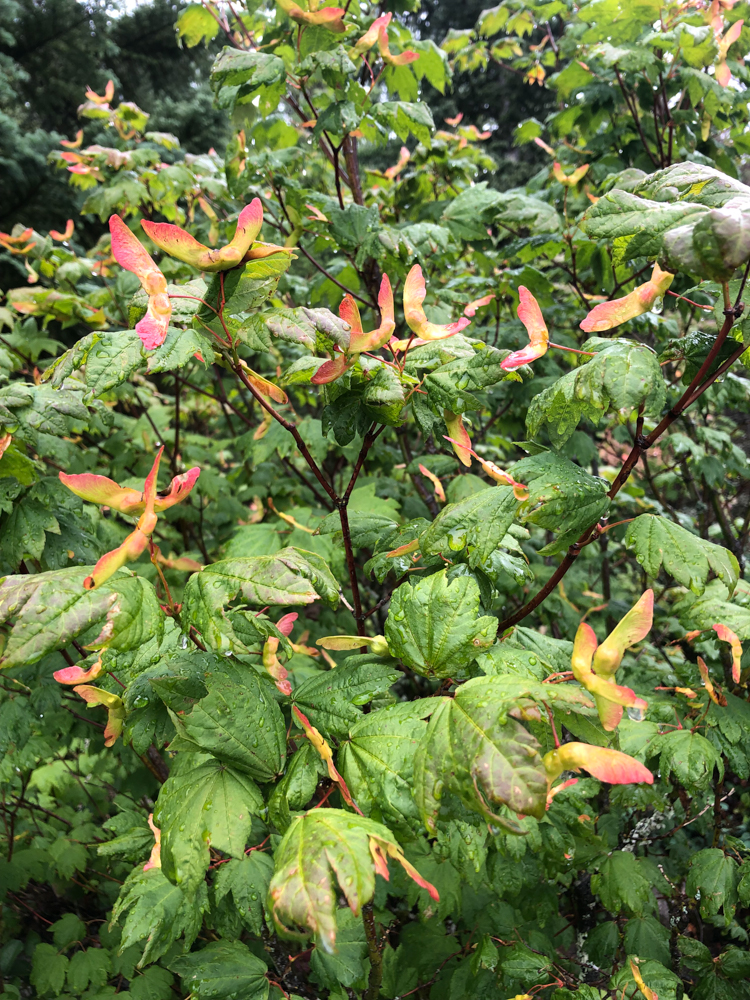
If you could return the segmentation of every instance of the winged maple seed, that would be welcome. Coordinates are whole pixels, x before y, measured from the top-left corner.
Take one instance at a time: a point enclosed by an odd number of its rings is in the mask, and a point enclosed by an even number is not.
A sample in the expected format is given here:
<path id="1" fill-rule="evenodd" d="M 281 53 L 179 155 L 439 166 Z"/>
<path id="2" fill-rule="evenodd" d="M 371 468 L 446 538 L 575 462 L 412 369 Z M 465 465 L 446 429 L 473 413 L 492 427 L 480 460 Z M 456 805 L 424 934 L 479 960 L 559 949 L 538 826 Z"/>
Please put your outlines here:
<path id="1" fill-rule="evenodd" d="M 54 229 L 49 230 L 49 235 L 55 240 L 59 242 L 64 242 L 70 240 L 74 232 L 75 226 L 73 219 L 68 219 L 67 221 L 65 230 L 61 232 Z"/>
<path id="2" fill-rule="evenodd" d="M 147 314 L 136 324 L 135 328 L 146 350 L 153 350 L 163 343 L 167 335 L 172 308 L 168 294 L 166 278 L 142 245 L 119 216 L 114 215 L 109 218 L 109 226 L 112 238 L 112 252 L 115 259 L 122 267 L 136 275 L 148 297 Z"/>
<path id="3" fill-rule="evenodd" d="M 494 293 L 490 293 L 469 303 L 464 309 L 464 314 L 466 317 L 473 318 L 478 310 L 493 301 L 496 297 Z"/>
<path id="4" fill-rule="evenodd" d="M 592 628 L 586 623 L 581 624 L 576 634 L 570 666 L 577 681 L 593 695 L 604 730 L 615 730 L 622 717 L 624 706 L 632 718 L 642 719 L 648 706 L 647 702 L 636 696 L 632 689 L 614 684 L 614 676 L 626 649 L 645 638 L 651 628 L 653 616 L 653 590 L 647 590 L 600 646 Z"/>
<path id="5" fill-rule="evenodd" d="M 106 477 L 90 474 L 69 475 L 61 472 L 58 479 L 75 494 L 85 500 L 107 506 L 126 514 L 140 515 L 136 528 L 119 547 L 107 553 L 99 559 L 92 574 L 84 582 L 85 589 L 94 589 L 111 577 L 122 566 L 138 558 L 143 552 L 148 544 L 157 522 L 157 514 L 181 502 L 189 495 L 200 473 L 200 467 L 195 467 L 180 476 L 174 477 L 166 494 L 157 495 L 157 479 L 160 460 L 164 450 L 163 445 L 157 452 L 152 468 L 145 481 L 143 492 L 121 486 Z"/>
<path id="6" fill-rule="evenodd" d="M 349 650 L 356 649 L 367 645 L 372 653 L 382 656 L 389 656 L 390 652 L 388 644 L 384 636 L 378 635 L 373 637 L 346 635 L 339 635 L 335 636 L 326 636 L 315 640 L 317 645 L 329 650 Z"/>
<path id="7" fill-rule="evenodd" d="M 704 660 L 698 655 L 697 662 L 703 685 L 712 701 L 720 707 L 727 707 L 727 701 L 720 688 L 714 686 L 709 674 L 708 668 Z"/>
<path id="8" fill-rule="evenodd" d="M 330 779 L 337 786 L 344 801 L 360 815 L 364 815 L 354 801 L 343 778 L 336 768 L 333 762 L 333 754 L 329 745 L 316 728 L 312 726 L 308 718 L 301 712 L 297 706 L 293 705 L 292 710 L 305 734 L 327 768 Z"/>
<path id="9" fill-rule="evenodd" d="M 241 262 L 265 258 L 277 253 L 291 254 L 293 249 L 273 244 L 267 244 L 257 241 L 263 222 L 263 210 L 259 197 L 255 199 L 240 212 L 234 237 L 226 246 L 214 250 L 202 244 L 180 227 L 170 223 L 155 223 L 144 219 L 140 224 L 151 240 L 162 250 L 174 258 L 189 264 L 205 272 L 215 272 L 227 270 L 236 266 Z"/>
<path id="10" fill-rule="evenodd" d="M 448 436 L 443 436 L 452 443 L 457 454 L 461 457 L 458 450 L 466 451 L 478 460 L 486 474 L 496 482 L 512 486 L 515 498 L 520 501 L 525 501 L 529 495 L 528 487 L 518 482 L 508 473 L 499 468 L 496 464 L 481 457 L 470 447 L 470 440 L 468 446 Z M 471 465 L 470 458 L 467 465 Z M 465 438 L 468 439 L 468 433 Z"/>
<path id="11" fill-rule="evenodd" d="M 36 242 L 33 238 L 35 233 L 30 226 L 15 235 L 3 232 L 0 232 L 0 247 L 15 255 L 27 254 L 36 246 Z"/>
<path id="12" fill-rule="evenodd" d="M 148 824 L 154 835 L 154 844 L 152 848 L 148 862 L 143 867 L 144 872 L 154 868 L 161 868 L 161 832 L 160 828 L 156 827 L 153 820 L 153 812 L 148 815 Z"/>
<path id="13" fill-rule="evenodd" d="M 96 679 L 104 673 L 105 669 L 100 655 L 96 661 L 88 670 L 84 670 L 79 666 L 75 665 L 64 668 L 54 672 L 53 676 L 58 683 L 68 685 L 83 684 Z"/>
<path id="14" fill-rule="evenodd" d="M 292 690 L 291 685 L 288 679 L 288 672 L 278 658 L 278 650 L 280 639 L 276 636 L 269 636 L 264 643 L 262 654 L 262 662 L 264 667 L 273 680 L 278 690 L 283 694 L 287 696 L 291 695 Z"/>
<path id="15" fill-rule="evenodd" d="M 388 33 L 388 27 L 391 22 L 393 14 L 389 12 L 376 18 L 365 33 L 349 51 L 350 58 L 355 59 L 365 54 L 376 44 L 384 63 L 396 66 L 406 65 L 418 59 L 420 54 L 412 50 L 407 50 L 396 56 L 392 55 L 389 48 Z"/>
<path id="16" fill-rule="evenodd" d="M 450 435 L 445 436 L 450 442 L 458 459 L 465 467 L 470 468 L 472 451 L 471 446 L 471 439 L 468 431 L 464 424 L 462 414 L 457 414 L 446 408 L 442 413 Z"/>
<path id="17" fill-rule="evenodd" d="M 629 961 L 631 971 L 634 980 L 638 988 L 645 1000 L 659 1000 L 658 993 L 646 985 L 638 966 L 639 958 L 630 958 Z"/>
<path id="18" fill-rule="evenodd" d="M 720 623 L 716 623 L 712 627 L 719 639 L 730 644 L 732 653 L 732 679 L 736 685 L 740 683 L 741 671 L 742 645 L 737 635 L 725 625 Z"/>
<path id="19" fill-rule="evenodd" d="M 501 368 L 505 370 L 512 370 L 535 361 L 546 353 L 549 343 L 549 333 L 540 308 L 536 299 L 525 286 L 519 286 L 519 304 L 517 308 L 517 315 L 525 327 L 529 336 L 529 346 L 519 351 L 514 352 L 507 356 L 501 363 Z"/>
<path id="20" fill-rule="evenodd" d="M 574 170 L 568 175 L 566 175 L 562 166 L 558 161 L 553 164 L 553 173 L 556 180 L 564 186 L 568 187 L 572 187 L 579 183 L 588 172 L 590 165 L 584 164 Z"/>
<path id="21" fill-rule="evenodd" d="M 355 365 L 361 353 L 375 351 L 383 347 L 390 339 L 395 328 L 395 315 L 392 288 L 388 275 L 384 273 L 381 282 L 378 298 L 378 303 L 380 314 L 380 326 L 366 334 L 363 330 L 361 318 L 357 304 L 350 294 L 346 294 L 339 307 L 339 315 L 350 328 L 350 336 L 349 345 L 345 352 L 337 354 L 336 357 L 324 363 L 311 378 L 312 384 L 327 384 L 340 378 L 347 370 Z"/>
<path id="22" fill-rule="evenodd" d="M 626 296 L 597 305 L 579 325 L 584 332 L 601 332 L 611 329 L 651 310 L 657 300 L 663 297 L 673 282 L 675 275 L 660 268 L 658 264 L 654 264 L 652 275 L 648 281 L 638 286 Z"/>
<path id="23" fill-rule="evenodd" d="M 118 696 L 102 689 L 82 683 L 72 689 L 90 705 L 101 705 L 108 710 L 108 718 L 104 733 L 104 742 L 106 747 L 110 747 L 115 743 L 122 730 L 125 718 L 125 707 L 122 699 Z"/>
<path id="24" fill-rule="evenodd" d="M 423 308 L 423 303 L 426 296 L 426 285 L 420 265 L 414 265 L 409 272 L 404 285 L 403 296 L 403 306 L 406 323 L 417 339 L 411 338 L 411 346 L 417 346 L 421 343 L 448 338 L 460 332 L 470 324 L 471 320 L 464 316 L 452 324 L 441 325 L 430 322 L 427 318 Z M 410 341 L 401 341 L 398 346 L 405 345 Z"/>
<path id="25" fill-rule="evenodd" d="M 599 780 L 614 784 L 644 783 L 653 784 L 653 775 L 646 767 L 633 757 L 619 751 L 571 741 L 544 755 L 543 762 L 550 785 L 565 770 L 584 770 Z"/>
<path id="26" fill-rule="evenodd" d="M 287 13 L 292 20 L 299 24 L 322 27 L 335 33 L 343 33 L 348 29 L 342 20 L 346 10 L 339 8 L 326 7 L 319 9 L 317 0 L 308 0 L 308 9 L 305 10 L 291 0 L 276 0 L 278 6 Z"/>
<path id="27" fill-rule="evenodd" d="M 718 61 L 715 68 L 715 78 L 718 84 L 726 89 L 731 79 L 731 71 L 727 63 L 728 52 L 732 45 L 739 40 L 744 21 L 739 19 L 731 25 L 724 36 L 722 38 L 720 30 L 716 32 L 716 39 L 719 51 Z"/>

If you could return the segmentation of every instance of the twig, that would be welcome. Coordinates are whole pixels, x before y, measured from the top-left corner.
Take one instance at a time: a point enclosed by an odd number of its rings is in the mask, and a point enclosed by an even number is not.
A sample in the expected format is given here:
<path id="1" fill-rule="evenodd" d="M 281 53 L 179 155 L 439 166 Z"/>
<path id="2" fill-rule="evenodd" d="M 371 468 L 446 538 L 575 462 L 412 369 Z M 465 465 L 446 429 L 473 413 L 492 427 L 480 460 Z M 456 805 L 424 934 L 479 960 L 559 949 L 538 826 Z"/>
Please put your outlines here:
<path id="1" fill-rule="evenodd" d="M 298 244 L 298 248 L 313 265 L 318 270 L 343 291 L 370 308 L 375 308 L 375 304 L 371 301 L 362 297 L 342 283 L 324 267 L 302 246 Z"/>
<path id="2" fill-rule="evenodd" d="M 652 152 L 646 140 L 638 113 L 637 109 L 637 105 L 633 97 L 631 106 L 631 99 L 626 89 L 620 72 L 618 66 L 613 67 L 619 85 L 627 106 L 634 120 L 643 145 L 654 166 L 659 170 L 661 165 Z"/>
<path id="3" fill-rule="evenodd" d="M 705 392 L 708 387 L 747 349 L 743 343 L 712 376 L 705 378 L 720 350 L 741 310 L 739 305 L 725 308 L 725 321 L 711 349 L 696 375 L 678 402 L 664 417 L 654 430 L 646 437 L 642 437 L 643 416 L 639 414 L 634 445 L 624 462 L 607 495 L 613 499 L 628 479 L 642 452 L 653 445 L 676 419 Z M 560 582 L 597 529 L 596 524 L 588 528 L 568 550 L 560 565 L 547 582 L 531 600 L 498 625 L 498 635 L 523 620 L 543 602 Z M 725 301 L 727 288 L 725 285 Z"/>

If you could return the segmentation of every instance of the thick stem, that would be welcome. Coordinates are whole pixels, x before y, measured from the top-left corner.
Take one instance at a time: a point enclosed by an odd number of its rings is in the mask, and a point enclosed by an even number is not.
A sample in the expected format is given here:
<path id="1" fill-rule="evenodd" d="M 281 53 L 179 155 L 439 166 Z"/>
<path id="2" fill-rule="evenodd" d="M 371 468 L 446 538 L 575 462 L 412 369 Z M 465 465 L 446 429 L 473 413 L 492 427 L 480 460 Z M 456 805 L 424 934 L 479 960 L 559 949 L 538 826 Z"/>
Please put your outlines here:
<path id="1" fill-rule="evenodd" d="M 364 1000 L 376 1000 L 379 995 L 383 976 L 382 958 L 377 937 L 372 902 L 364 905 L 362 909 L 363 923 L 367 942 L 368 954 L 370 961 L 370 971 L 367 990 L 364 995 Z"/>
<path id="2" fill-rule="evenodd" d="M 355 561 L 353 551 L 347 506 L 343 500 L 338 500 L 338 507 L 347 566 L 352 593 L 354 616 L 356 623 L 357 635 L 362 636 L 366 634 L 365 629 Z"/>
<path id="3" fill-rule="evenodd" d="M 165 782 L 169 776 L 169 769 L 166 763 L 154 744 L 151 744 L 144 755 L 140 755 L 141 761 L 161 784 Z"/>
<path id="4" fill-rule="evenodd" d="M 354 202 L 358 205 L 364 205 L 364 200 L 361 183 L 357 147 L 357 141 L 355 136 L 348 135 L 344 138 L 343 147 L 345 161 L 350 183 L 349 184 Z"/>

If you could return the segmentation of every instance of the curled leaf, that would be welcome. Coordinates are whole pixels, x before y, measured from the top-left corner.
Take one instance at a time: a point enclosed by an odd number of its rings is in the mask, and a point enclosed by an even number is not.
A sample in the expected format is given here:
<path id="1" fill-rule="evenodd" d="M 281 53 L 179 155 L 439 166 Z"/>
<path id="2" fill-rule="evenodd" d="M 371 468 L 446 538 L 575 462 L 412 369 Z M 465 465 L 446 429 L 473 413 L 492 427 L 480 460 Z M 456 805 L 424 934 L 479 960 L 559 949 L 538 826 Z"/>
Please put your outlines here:
<path id="1" fill-rule="evenodd" d="M 443 415 L 449 434 L 448 438 L 459 461 L 467 468 L 471 467 L 471 457 L 472 453 L 471 439 L 467 430 L 463 423 L 463 418 L 461 414 L 456 414 L 446 408 Z"/>

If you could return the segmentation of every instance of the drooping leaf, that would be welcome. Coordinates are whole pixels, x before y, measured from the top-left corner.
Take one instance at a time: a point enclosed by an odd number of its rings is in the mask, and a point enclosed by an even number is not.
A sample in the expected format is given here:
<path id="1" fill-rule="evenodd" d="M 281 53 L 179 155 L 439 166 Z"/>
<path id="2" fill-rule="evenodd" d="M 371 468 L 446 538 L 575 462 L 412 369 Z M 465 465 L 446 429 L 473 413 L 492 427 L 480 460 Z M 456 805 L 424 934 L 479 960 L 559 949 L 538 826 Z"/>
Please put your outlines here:
<path id="1" fill-rule="evenodd" d="M 428 887 L 414 867 L 407 862 L 400 847 L 386 827 L 367 818 L 333 809 L 313 809 L 294 820 L 275 853 L 275 873 L 269 888 L 268 903 L 278 929 L 291 936 L 313 932 L 321 946 L 329 953 L 334 952 L 336 939 L 336 882 L 355 916 L 374 894 L 376 872 L 387 878 L 386 855 L 397 861 L 418 884 Z"/>
<path id="2" fill-rule="evenodd" d="M 711 918 L 722 910 L 727 918 L 731 918 L 737 903 L 737 863 L 734 858 L 717 848 L 707 848 L 700 851 L 692 857 L 686 883 L 686 894 L 699 900 L 701 918 Z"/>
<path id="3" fill-rule="evenodd" d="M 239 941 L 213 941 L 201 950 L 172 960 L 169 964 L 171 969 L 178 974 L 189 989 L 190 1000 L 221 1000 L 228 997 L 241 997 L 245 1000 L 266 1000 L 269 992 L 269 983 L 266 977 L 267 968 L 264 962 Z"/>
<path id="4" fill-rule="evenodd" d="M 704 591 L 711 571 L 727 586 L 731 597 L 739 577 L 739 563 L 732 552 L 689 531 L 665 517 L 644 513 L 628 525 L 625 536 L 625 545 L 635 553 L 637 560 L 648 576 L 655 579 L 661 568 L 680 583 L 699 595 Z"/>
<path id="5" fill-rule="evenodd" d="M 442 796 L 448 791 L 458 796 L 467 808 L 514 832 L 521 831 L 511 820 L 497 814 L 498 806 L 506 805 L 515 812 L 538 817 L 544 816 L 547 782 L 536 739 L 517 721 L 507 717 L 509 703 L 495 704 L 490 691 L 476 687 L 464 696 L 464 684 L 455 699 L 442 699 L 432 716 L 415 758 L 414 771 L 415 797 L 426 827 L 434 833 Z"/>
<path id="6" fill-rule="evenodd" d="M 427 555 L 436 555 L 441 552 L 450 557 L 452 553 L 468 550 L 470 566 L 488 558 L 505 536 L 516 515 L 518 504 L 511 487 L 499 485 L 482 490 L 444 508 L 420 538 L 420 550 Z"/>
<path id="7" fill-rule="evenodd" d="M 173 770 L 160 792 L 154 815 L 154 823 L 161 831 L 161 850 L 162 870 L 170 880 L 190 891 L 202 880 L 210 860 L 209 848 L 213 847 L 237 858 L 242 857 L 253 816 L 261 813 L 264 806 L 263 797 L 252 779 L 215 759 L 186 754 L 177 771 Z"/>
<path id="8" fill-rule="evenodd" d="M 137 866 L 123 885 L 113 912 L 112 920 L 125 916 L 121 945 L 123 949 L 142 941 L 146 941 L 139 967 L 158 960 L 176 940 L 184 936 L 185 947 L 189 948 L 199 932 L 207 905 L 207 894 L 204 887 L 200 886 L 196 894 L 189 896 L 178 886 L 171 883 L 159 867 L 145 871 Z"/>
<path id="9" fill-rule="evenodd" d="M 269 688 L 252 668 L 227 668 L 206 679 L 208 695 L 196 702 L 188 714 L 171 713 L 176 730 L 190 748 L 210 753 L 220 761 L 261 782 L 269 781 L 282 771 L 286 754 L 284 721 L 280 710 Z M 244 790 L 243 796 L 251 796 L 251 791 Z"/>
<path id="10" fill-rule="evenodd" d="M 345 662 L 334 670 L 320 672 L 305 680 L 293 693 L 294 702 L 309 718 L 311 723 L 326 736 L 341 736 L 363 716 L 359 706 L 366 705 L 376 696 L 385 692 L 400 677 L 393 660 L 372 654 L 348 656 Z"/>
<path id="11" fill-rule="evenodd" d="M 207 566 L 200 572 L 192 575 L 185 586 L 183 613 L 187 622 L 192 622 L 208 644 L 218 652 L 244 652 L 245 648 L 234 632 L 224 610 L 229 603 L 239 595 L 252 604 L 262 607 L 269 605 L 305 605 L 321 599 L 335 608 L 338 601 L 338 585 L 324 559 L 315 553 L 293 548 L 286 548 L 267 556 L 237 557 L 216 562 Z"/>
<path id="12" fill-rule="evenodd" d="M 430 698 L 413 703 L 398 703 L 368 714 L 350 729 L 347 740 L 340 745 L 337 764 L 354 799 L 365 814 L 377 820 L 396 825 L 406 825 L 415 829 L 419 827 L 419 815 L 412 794 L 412 782 L 415 751 L 426 729 L 425 717 L 437 707 Z"/>
<path id="13" fill-rule="evenodd" d="M 551 451 L 520 460 L 513 467 L 513 475 L 526 484 L 529 492 L 528 498 L 518 508 L 518 519 L 555 533 L 556 539 L 539 551 L 543 556 L 562 551 L 582 533 L 607 513 L 610 503 L 607 493 L 608 485 L 604 480 L 593 477 L 569 460 Z"/>
<path id="14" fill-rule="evenodd" d="M 617 915 L 624 911 L 633 916 L 641 916 L 653 906 L 653 898 L 649 882 L 642 869 L 642 865 L 632 852 L 620 851 L 613 851 L 599 866 L 599 873 L 592 876 L 591 885 L 592 889 L 600 898 L 603 904 L 612 914 Z"/>
<path id="15" fill-rule="evenodd" d="M 687 729 L 679 729 L 658 736 L 650 743 L 649 752 L 660 754 L 659 765 L 662 779 L 666 781 L 673 775 L 684 788 L 700 792 L 709 786 L 715 766 L 723 776 L 723 766 L 721 758 L 711 742 L 698 732 L 692 732 Z"/>
<path id="16" fill-rule="evenodd" d="M 253 851 L 241 858 L 235 858 L 220 866 L 214 882 L 214 896 L 218 903 L 230 893 L 242 921 L 254 935 L 261 936 L 264 927 L 263 908 L 273 871 L 273 860 L 269 855 L 261 851 Z"/>

